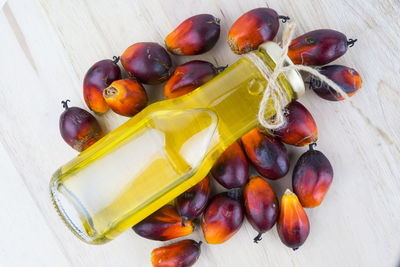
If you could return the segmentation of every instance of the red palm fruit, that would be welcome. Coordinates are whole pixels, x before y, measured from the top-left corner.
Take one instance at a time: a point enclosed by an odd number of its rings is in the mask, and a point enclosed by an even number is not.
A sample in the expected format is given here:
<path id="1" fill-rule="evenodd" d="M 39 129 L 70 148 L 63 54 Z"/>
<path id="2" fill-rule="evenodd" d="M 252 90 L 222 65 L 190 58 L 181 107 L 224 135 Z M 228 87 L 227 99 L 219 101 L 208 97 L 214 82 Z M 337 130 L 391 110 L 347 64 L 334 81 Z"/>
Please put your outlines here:
<path id="1" fill-rule="evenodd" d="M 182 220 L 182 226 L 184 226 L 184 221 L 188 220 L 192 220 L 201 215 L 206 207 L 210 192 L 210 183 L 207 175 L 203 180 L 182 194 L 177 198 L 175 202 L 176 208 Z"/>
<path id="2" fill-rule="evenodd" d="M 311 143 L 315 143 L 318 139 L 318 131 L 317 126 L 314 119 L 309 111 L 300 103 L 296 101 L 292 101 L 287 107 L 286 120 L 286 124 L 282 127 L 278 129 L 273 130 L 272 133 L 277 137 L 284 143 L 296 146 L 303 146 L 307 145 Z"/>
<path id="3" fill-rule="evenodd" d="M 327 77 L 333 81 L 350 97 L 356 93 L 361 87 L 362 81 L 360 76 L 358 72 L 351 68 L 345 66 L 339 65 L 328 65 L 330 66 L 325 66 L 319 69 L 319 72 Z M 322 82 L 317 78 L 312 77 L 310 80 L 310 88 L 319 96 L 324 99 L 332 101 L 339 101 L 344 99 L 342 96 L 325 83 Z"/>
<path id="4" fill-rule="evenodd" d="M 152 258 L 151 259 L 153 267 L 187 267 L 191 266 L 196 262 L 200 255 L 201 250 L 200 249 L 202 242 L 197 242 L 193 240 L 187 239 L 169 245 L 158 248 L 153 250 L 151 254 Z"/>
<path id="5" fill-rule="evenodd" d="M 206 242 L 210 244 L 221 244 L 229 239 L 239 230 L 244 218 L 244 210 L 239 196 L 240 192 L 236 189 L 233 191 L 218 194 L 212 198 L 203 216 L 201 225 Z"/>
<path id="6" fill-rule="evenodd" d="M 96 142 L 104 136 L 104 134 L 98 122 L 94 116 L 85 110 L 78 107 L 68 107 L 68 100 L 62 102 L 65 111 L 61 115 L 59 121 L 59 127 L 61 135 L 65 142 L 71 146 L 71 147 L 80 152 L 83 151 Z"/>
<path id="7" fill-rule="evenodd" d="M 333 169 L 329 161 L 323 153 L 312 148 L 314 144 L 310 144 L 310 149 L 301 156 L 297 162 L 293 171 L 292 182 L 294 191 L 300 200 L 303 207 L 310 208 L 319 206 L 323 200 L 333 180 Z"/>
<path id="8" fill-rule="evenodd" d="M 245 151 L 248 158 L 255 167 L 260 174 L 265 177 L 273 180 L 278 179 L 286 175 L 289 169 L 289 160 L 287 151 L 284 145 L 280 141 L 269 134 L 265 131 L 259 128 L 255 128 L 243 136 L 241 138 L 242 143 Z"/>
<path id="9" fill-rule="evenodd" d="M 287 189 L 283 196 L 282 195 L 280 214 L 277 225 L 277 230 L 280 238 L 283 243 L 294 250 L 298 249 L 305 241 L 309 235 L 310 227 L 309 221 L 307 215 L 304 210 L 296 195 Z"/>
<path id="10" fill-rule="evenodd" d="M 198 60 L 194 60 L 183 64 L 177 67 L 172 75 L 165 85 L 164 88 L 164 95 L 167 99 L 179 97 L 192 91 L 204 84 L 216 76 L 225 67 L 215 68 L 211 63 L 204 61 Z"/>
<path id="11" fill-rule="evenodd" d="M 110 60 L 108 59 L 97 62 L 88 70 L 84 78 L 83 89 L 84 99 L 89 109 L 97 113 L 101 114 L 106 112 L 109 108 L 103 97 L 103 90 L 111 84 L 112 82 L 121 78 L 121 72 L 119 67 L 116 63 L 119 61 L 119 57 L 114 57 L 114 60 Z"/>
<path id="12" fill-rule="evenodd" d="M 289 47 L 288 54 L 294 64 L 311 65 L 324 65 L 329 63 L 346 53 L 348 47 L 352 47 L 357 40 L 349 39 L 342 33 L 331 29 L 319 29 L 303 34 L 292 41 Z"/>
<path id="13" fill-rule="evenodd" d="M 248 220 L 255 230 L 258 231 L 258 235 L 254 238 L 254 242 L 257 243 L 261 240 L 261 235 L 272 228 L 275 224 L 278 218 L 279 211 L 279 207 L 277 198 L 273 190 L 268 183 L 268 182 L 259 176 L 257 176 L 250 179 L 246 185 L 243 192 L 245 210 L 246 212 L 246 216 Z"/>
<path id="14" fill-rule="evenodd" d="M 167 49 L 172 53 L 176 55 L 196 55 L 204 53 L 210 50 L 216 43 L 220 34 L 220 20 L 209 14 L 200 14 L 189 18 L 184 21 L 166 37 L 165 42 Z"/>
<path id="15" fill-rule="evenodd" d="M 228 35 L 228 43 L 232 51 L 237 54 L 242 54 L 257 49 L 261 43 L 272 40 L 278 32 L 279 26 L 279 18 L 283 19 L 284 22 L 290 18 L 278 15 L 275 10 L 268 8 L 257 8 L 252 10 L 251 10 L 244 14 L 236 20 L 230 29 Z"/>
<path id="16" fill-rule="evenodd" d="M 147 84 L 159 84 L 167 80 L 171 73 L 172 62 L 170 57 L 166 50 L 163 47 L 156 43 L 150 42 L 140 42 L 134 44 L 127 48 L 121 56 L 121 63 L 128 74 L 138 80 L 139 82 Z"/>
<path id="17" fill-rule="evenodd" d="M 227 148 L 219 158 L 216 162 L 211 170 L 211 172 L 216 181 L 226 188 L 228 189 L 239 188 L 243 187 L 247 183 L 248 179 L 248 174 L 249 168 L 247 160 L 245 155 L 243 151 L 238 142 L 235 142 Z"/>
<path id="18" fill-rule="evenodd" d="M 141 84 L 135 80 L 130 78 L 114 81 L 108 88 L 104 89 L 103 94 L 104 98 L 113 111 L 121 115 L 126 116 L 133 116 L 144 108 L 147 104 L 148 99 L 146 92 Z"/>
<path id="19" fill-rule="evenodd" d="M 184 226 L 181 225 L 181 219 L 176 209 L 173 205 L 166 205 L 131 228 L 139 235 L 145 238 L 153 240 L 164 241 L 188 235 L 193 232 L 194 227 L 192 221 L 188 220 L 184 222 Z"/>

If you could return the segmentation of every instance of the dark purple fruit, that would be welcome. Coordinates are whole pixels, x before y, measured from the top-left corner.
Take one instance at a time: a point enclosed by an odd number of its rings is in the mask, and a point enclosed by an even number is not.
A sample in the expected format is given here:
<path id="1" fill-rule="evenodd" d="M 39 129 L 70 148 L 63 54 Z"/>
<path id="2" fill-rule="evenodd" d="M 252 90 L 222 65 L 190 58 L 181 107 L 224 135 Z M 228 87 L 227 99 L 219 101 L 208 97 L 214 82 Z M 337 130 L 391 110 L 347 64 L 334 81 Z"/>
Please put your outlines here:
<path id="1" fill-rule="evenodd" d="M 139 82 L 147 84 L 158 84 L 167 80 L 172 72 L 171 68 L 172 66 L 171 58 L 165 49 L 157 43 L 149 42 L 140 42 L 134 44 L 127 48 L 121 56 L 121 62 L 124 68 L 130 76 L 136 78 Z"/>
<path id="2" fill-rule="evenodd" d="M 121 72 L 119 67 L 117 64 L 119 57 L 114 57 L 114 60 L 107 59 L 96 62 L 87 72 L 84 78 L 83 87 L 84 100 L 89 108 L 93 111 L 100 114 L 104 113 L 110 108 L 106 102 L 103 97 L 103 90 L 111 84 L 112 82 L 121 78 Z"/>
<path id="3" fill-rule="evenodd" d="M 137 233 L 137 234 L 145 238 L 153 240 L 164 241 L 188 235 L 193 232 L 194 227 L 192 221 L 186 220 L 183 227 L 181 224 L 181 219 L 176 209 L 173 205 L 166 205 L 161 208 L 140 222 L 131 228 Z"/>
<path id="4" fill-rule="evenodd" d="M 192 220 L 201 215 L 206 207 L 210 192 L 210 183 L 207 175 L 203 180 L 182 194 L 178 197 L 177 197 L 175 205 L 178 212 L 182 220 L 182 225 L 184 225 L 184 221 L 188 220 Z"/>
<path id="5" fill-rule="evenodd" d="M 219 244 L 223 243 L 229 239 L 239 230 L 244 218 L 244 211 L 243 206 L 237 195 L 239 192 L 236 188 L 235 190 L 227 193 L 221 193 L 213 197 L 206 209 L 205 213 L 204 213 L 201 225 L 206 242 L 210 244 Z"/>
<path id="6" fill-rule="evenodd" d="M 294 250 L 297 250 L 306 240 L 309 234 L 310 230 L 310 224 L 307 215 L 297 197 L 296 194 L 292 193 L 288 188 L 282 197 L 281 202 L 281 206 L 280 213 L 277 225 L 277 230 L 280 238 L 283 243 Z"/>
<path id="7" fill-rule="evenodd" d="M 153 267 L 190 267 L 196 262 L 200 255 L 200 247 L 203 242 L 195 242 L 197 241 L 186 239 L 188 240 L 182 240 L 178 242 L 158 248 L 153 250 L 151 254 L 151 259 Z"/>
<path id="8" fill-rule="evenodd" d="M 228 37 L 228 43 L 232 51 L 237 54 L 242 54 L 257 49 L 260 44 L 267 41 L 271 41 L 277 33 L 279 28 L 279 18 L 281 18 L 285 21 L 290 18 L 282 16 L 279 16 L 275 10 L 268 8 L 257 8 L 247 12 L 237 19 L 229 30 Z"/>
<path id="9" fill-rule="evenodd" d="M 216 43 L 220 34 L 220 20 L 209 14 L 201 14 L 189 18 L 184 21 L 173 31 L 166 37 L 165 42 L 167 49 L 172 53 L 178 55 L 196 55 L 204 53 L 210 50 Z"/>
<path id="10" fill-rule="evenodd" d="M 287 106 L 285 115 L 286 119 L 286 124 L 282 127 L 278 129 L 273 130 L 272 133 L 284 143 L 296 146 L 303 146 L 307 145 L 311 143 L 315 143 L 318 139 L 318 129 L 315 121 L 313 117 L 309 111 L 300 103 L 296 101 L 293 101 Z"/>
<path id="11" fill-rule="evenodd" d="M 327 77 L 336 83 L 347 95 L 349 98 L 353 95 L 361 88 L 362 80 L 358 72 L 351 68 L 345 66 L 339 65 L 330 65 L 328 66 L 324 66 L 319 69 L 320 73 Z M 339 101 L 344 99 L 341 95 L 325 83 L 321 82 L 318 78 L 313 78 L 313 76 L 310 80 L 310 88 L 319 96 L 324 99 L 332 101 Z"/>
<path id="12" fill-rule="evenodd" d="M 60 116 L 59 125 L 60 132 L 62 136 L 66 143 L 79 152 L 83 151 L 96 142 L 104 136 L 104 134 L 99 124 L 94 116 L 85 110 L 78 107 L 68 107 L 67 102 L 68 104 L 69 99 L 65 101 L 61 101 L 65 110 Z"/>
<path id="13" fill-rule="evenodd" d="M 356 40 L 351 39 L 347 40 L 347 38 L 343 33 L 329 29 L 319 29 L 303 34 L 292 41 L 289 47 L 288 54 L 294 64 L 311 65 L 324 65 L 329 63 L 340 57 L 347 51 L 347 48 L 352 46 Z"/>
<path id="14" fill-rule="evenodd" d="M 210 63 L 206 61 L 197 60 L 193 60 L 183 64 L 177 67 L 172 75 L 165 85 L 164 88 L 164 95 L 167 99 L 179 97 L 192 91 L 204 84 L 216 76 L 223 67 L 217 68 Z"/>
<path id="15" fill-rule="evenodd" d="M 297 162 L 293 171 L 292 183 L 294 191 L 298 197 L 303 207 L 310 208 L 319 206 L 323 200 L 333 180 L 333 169 L 329 161 L 323 153 L 312 148 L 314 144 L 310 144 L 310 149 L 301 156 Z"/>
<path id="16" fill-rule="evenodd" d="M 255 128 L 243 136 L 241 138 L 242 143 L 245 151 L 248 158 L 255 167 L 260 174 L 265 177 L 273 180 L 278 179 L 286 175 L 289 169 L 289 160 L 286 148 L 279 140 L 269 134 L 265 131 L 259 128 Z"/>
<path id="17" fill-rule="evenodd" d="M 248 181 L 248 173 L 249 169 L 247 160 L 245 155 L 243 151 L 238 142 L 234 142 L 233 144 L 226 149 L 216 162 L 212 168 L 211 172 L 216 181 L 220 183 L 223 186 L 228 189 L 239 188 L 243 187 Z"/>
<path id="18" fill-rule="evenodd" d="M 254 242 L 256 243 L 261 240 L 261 235 L 272 228 L 275 224 L 278 218 L 279 214 L 279 207 L 277 198 L 273 190 L 267 182 L 261 177 L 257 176 L 252 178 L 251 178 L 245 187 L 243 192 L 245 211 L 246 209 L 246 216 L 248 220 L 255 230 L 258 231 L 258 235 L 254 238 Z"/>

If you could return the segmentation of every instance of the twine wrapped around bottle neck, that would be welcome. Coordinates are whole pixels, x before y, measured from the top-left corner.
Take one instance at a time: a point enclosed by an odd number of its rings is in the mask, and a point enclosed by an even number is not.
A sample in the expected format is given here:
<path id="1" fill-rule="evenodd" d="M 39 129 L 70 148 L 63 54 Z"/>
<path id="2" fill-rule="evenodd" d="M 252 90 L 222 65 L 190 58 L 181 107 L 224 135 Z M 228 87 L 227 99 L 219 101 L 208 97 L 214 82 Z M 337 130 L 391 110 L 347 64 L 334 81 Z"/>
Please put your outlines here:
<path id="1" fill-rule="evenodd" d="M 253 62 L 268 81 L 267 87 L 265 88 L 259 108 L 258 117 L 259 122 L 265 129 L 276 129 L 282 127 L 286 122 L 284 114 L 284 110 L 289 101 L 290 97 L 287 95 L 287 91 L 282 87 L 278 81 L 278 77 L 286 71 L 293 70 L 303 71 L 307 72 L 323 83 L 325 83 L 345 99 L 348 99 L 348 95 L 333 81 L 324 75 L 321 74 L 317 69 L 303 65 L 292 65 L 284 66 L 285 59 L 290 45 L 292 41 L 295 27 L 295 23 L 289 23 L 284 30 L 282 38 L 282 50 L 280 55 L 276 62 L 276 66 L 272 72 L 259 57 L 252 53 L 245 54 Z M 270 99 L 273 103 L 276 114 L 271 117 L 265 117 L 266 108 Z"/>

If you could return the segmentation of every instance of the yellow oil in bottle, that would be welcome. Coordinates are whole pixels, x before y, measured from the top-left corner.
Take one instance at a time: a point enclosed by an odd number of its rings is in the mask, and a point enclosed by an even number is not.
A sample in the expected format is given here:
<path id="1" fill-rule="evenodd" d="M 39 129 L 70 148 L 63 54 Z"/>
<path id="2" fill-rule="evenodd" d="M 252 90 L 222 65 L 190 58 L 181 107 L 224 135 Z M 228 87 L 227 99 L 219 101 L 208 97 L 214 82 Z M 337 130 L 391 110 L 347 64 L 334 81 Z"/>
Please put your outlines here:
<path id="1" fill-rule="evenodd" d="M 56 171 L 50 183 L 51 196 L 57 210 L 70 229 L 85 242 L 96 244 L 103 243 L 114 238 L 122 232 L 128 229 L 197 183 L 206 176 L 217 158 L 230 144 L 257 125 L 257 115 L 262 94 L 268 82 L 257 66 L 249 58 L 242 58 L 221 73 L 214 79 L 187 95 L 174 99 L 154 103 L 103 138 Z M 295 96 L 295 90 L 286 75 L 281 74 L 278 79 L 291 101 Z M 271 70 L 276 65 L 267 50 L 261 50 L 254 52 Z M 269 105 L 267 111 L 268 117 L 274 114 L 273 105 Z"/>

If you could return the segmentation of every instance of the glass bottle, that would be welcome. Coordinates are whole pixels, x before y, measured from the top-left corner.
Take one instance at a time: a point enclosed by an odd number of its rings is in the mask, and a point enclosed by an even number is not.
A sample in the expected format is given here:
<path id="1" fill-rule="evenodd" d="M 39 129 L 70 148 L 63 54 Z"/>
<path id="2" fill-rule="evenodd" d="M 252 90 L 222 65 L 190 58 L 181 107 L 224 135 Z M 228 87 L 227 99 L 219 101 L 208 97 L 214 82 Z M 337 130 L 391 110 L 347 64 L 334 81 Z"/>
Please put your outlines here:
<path id="1" fill-rule="evenodd" d="M 222 152 L 232 143 L 257 125 L 257 115 L 264 88 L 268 82 L 254 62 L 244 56 L 210 81 L 187 95 L 178 98 L 157 102 L 150 105 L 56 171 L 50 182 L 50 189 L 52 200 L 57 211 L 70 230 L 83 241 L 94 244 L 105 243 L 131 227 L 197 183 L 205 177 Z M 289 100 L 297 98 L 304 93 L 304 83 L 299 73 L 294 70 L 280 75 L 278 79 Z M 281 52 L 281 48 L 274 42 L 268 42 L 261 45 L 259 50 L 253 52 L 271 71 L 275 66 L 275 61 Z M 266 107 L 266 116 L 273 116 L 275 112 L 272 104 Z M 287 56 L 284 64 L 292 64 Z"/>

